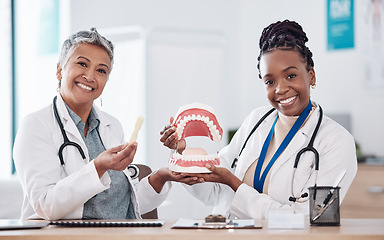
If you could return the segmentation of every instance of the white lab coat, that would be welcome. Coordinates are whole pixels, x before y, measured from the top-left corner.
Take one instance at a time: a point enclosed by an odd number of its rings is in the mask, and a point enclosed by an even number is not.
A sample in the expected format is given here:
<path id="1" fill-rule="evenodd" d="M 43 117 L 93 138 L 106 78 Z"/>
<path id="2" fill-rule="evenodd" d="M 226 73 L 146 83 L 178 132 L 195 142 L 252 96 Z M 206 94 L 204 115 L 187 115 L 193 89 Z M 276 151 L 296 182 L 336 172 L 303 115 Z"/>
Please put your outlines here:
<path id="1" fill-rule="evenodd" d="M 99 179 L 94 163 L 89 158 L 88 150 L 76 126 L 69 115 L 62 98 L 58 93 L 57 102 L 58 112 L 69 140 L 79 143 L 87 158 L 83 160 L 77 149 L 72 146 L 66 147 L 63 152 L 67 177 L 61 166 L 58 155 L 59 148 L 63 143 L 63 137 L 54 115 L 52 104 L 38 111 L 27 116 L 20 127 L 14 145 L 14 159 L 16 168 L 24 193 L 21 219 L 34 218 L 41 218 L 50 220 L 57 219 L 77 219 L 82 218 L 84 203 L 95 195 L 109 188 L 111 181 L 107 172 Z M 166 183 L 159 195 L 149 184 L 148 179 L 145 178 L 133 187 L 133 194 L 131 198 L 134 205 L 135 212 L 137 219 L 142 214 L 152 210 L 161 204 L 165 199 L 170 188 L 170 183 Z M 119 121 L 113 117 L 95 107 L 97 113 L 100 119 L 99 133 L 106 149 L 124 144 L 123 130 Z M 123 170 L 132 186 L 134 186 L 127 170 Z"/>
<path id="2" fill-rule="evenodd" d="M 294 203 L 290 201 L 293 169 L 295 158 L 298 151 L 307 146 L 319 118 L 319 107 L 317 106 L 305 125 L 299 130 L 288 146 L 272 167 L 268 191 L 268 195 L 259 192 L 253 188 L 243 183 L 236 192 L 226 185 L 214 183 L 206 183 L 185 187 L 196 197 L 206 204 L 215 206 L 213 213 L 231 217 L 263 219 L 267 217 L 268 209 L 292 209 L 304 211 L 308 216 L 309 212 L 309 200 L 305 203 Z M 347 170 L 345 176 L 340 184 L 340 204 L 343 199 L 357 172 L 357 163 L 354 139 L 348 131 L 328 117 L 324 116 L 319 130 L 314 142 L 314 147 L 319 152 L 320 160 L 317 182 L 317 186 L 332 186 L 343 169 Z M 242 180 L 248 168 L 259 157 L 263 144 L 277 114 L 277 110 L 266 118 L 250 138 L 237 163 L 237 168 L 230 168 L 234 158 L 238 157 L 239 152 L 251 130 L 259 120 L 271 107 L 265 107 L 253 110 L 248 116 L 234 136 L 229 145 L 222 149 L 219 153 L 221 165 L 231 170 L 233 174 Z M 315 181 L 314 166 L 314 155 L 310 152 L 306 152 L 301 156 L 294 178 L 293 190 L 296 197 L 308 191 L 308 187 L 314 186 Z"/>

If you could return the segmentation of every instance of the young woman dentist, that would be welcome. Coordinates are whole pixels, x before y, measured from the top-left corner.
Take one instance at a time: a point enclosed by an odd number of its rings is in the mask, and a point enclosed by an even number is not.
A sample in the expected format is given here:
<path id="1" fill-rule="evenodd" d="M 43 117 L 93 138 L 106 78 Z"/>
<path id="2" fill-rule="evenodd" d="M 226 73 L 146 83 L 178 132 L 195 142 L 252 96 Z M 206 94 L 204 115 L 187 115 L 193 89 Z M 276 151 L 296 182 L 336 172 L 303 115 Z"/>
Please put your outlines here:
<path id="1" fill-rule="evenodd" d="M 308 188 L 317 183 L 318 186 L 332 186 L 342 171 L 346 170 L 346 174 L 340 184 L 340 201 L 344 198 L 353 180 L 357 170 L 357 163 L 354 139 L 348 131 L 328 117 L 323 116 L 319 105 L 310 99 L 310 87 L 315 88 L 316 82 L 312 53 L 306 45 L 308 38 L 300 25 L 292 21 L 275 22 L 264 29 L 259 42 L 260 52 L 258 59 L 259 76 L 265 86 L 266 94 L 271 106 L 255 109 L 245 120 L 229 144 L 218 153 L 222 167 L 206 166 L 213 173 L 205 174 L 180 174 L 184 176 L 194 176 L 199 177 L 201 182 L 211 182 L 186 187 L 195 196 L 208 205 L 215 205 L 214 213 L 231 217 L 265 219 L 270 209 L 301 209 L 309 214 L 309 207 L 306 195 Z M 176 142 L 177 135 L 173 126 L 169 125 L 162 132 L 161 142 L 168 147 L 182 152 L 185 148 L 185 141 Z M 293 169 L 296 157 L 300 150 L 307 147 L 319 122 L 320 126 L 314 140 L 313 146 L 319 154 L 319 172 L 315 174 L 315 152 L 307 151 L 300 156 L 295 175 Z M 260 120 L 260 124 L 251 136 L 250 132 Z M 272 105 L 275 110 L 266 117 Z M 242 148 L 249 134 L 250 137 L 242 151 Z"/>
<path id="2" fill-rule="evenodd" d="M 59 82 L 58 93 L 51 105 L 31 114 L 25 118 L 18 132 L 14 145 L 14 158 L 17 172 L 20 179 L 24 193 L 21 219 L 40 218 L 51 220 L 58 219 L 77 219 L 81 218 L 96 219 L 113 219 L 140 218 L 141 214 L 151 211 L 163 202 L 170 187 L 169 181 L 191 181 L 173 174 L 169 169 L 160 169 L 149 177 L 144 179 L 134 187 L 126 166 L 132 163 L 137 147 L 137 143 L 125 144 L 122 126 L 118 120 L 97 108 L 93 103 L 102 93 L 112 69 L 113 61 L 113 46 L 111 42 L 99 34 L 94 28 L 89 31 L 81 31 L 69 37 L 63 44 L 56 75 Z M 61 149 L 64 143 L 65 135 L 73 143 Z"/>

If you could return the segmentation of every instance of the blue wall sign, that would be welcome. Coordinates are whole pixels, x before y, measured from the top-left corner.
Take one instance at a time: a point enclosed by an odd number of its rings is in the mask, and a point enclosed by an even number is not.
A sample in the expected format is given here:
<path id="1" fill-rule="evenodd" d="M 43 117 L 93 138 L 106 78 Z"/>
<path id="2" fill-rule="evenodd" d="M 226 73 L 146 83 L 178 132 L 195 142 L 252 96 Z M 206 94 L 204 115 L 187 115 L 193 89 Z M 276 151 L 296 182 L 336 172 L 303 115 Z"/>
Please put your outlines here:
<path id="1" fill-rule="evenodd" d="M 354 7 L 353 0 L 327 0 L 327 46 L 328 50 L 339 49 L 354 48 Z"/>

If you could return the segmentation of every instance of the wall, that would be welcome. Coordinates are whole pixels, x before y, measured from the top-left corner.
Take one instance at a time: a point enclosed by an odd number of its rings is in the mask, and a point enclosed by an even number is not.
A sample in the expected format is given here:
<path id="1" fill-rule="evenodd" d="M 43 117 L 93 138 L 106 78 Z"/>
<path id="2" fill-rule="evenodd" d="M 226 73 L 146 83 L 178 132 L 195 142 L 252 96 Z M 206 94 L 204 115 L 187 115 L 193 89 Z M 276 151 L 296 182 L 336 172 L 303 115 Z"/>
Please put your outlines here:
<path id="1" fill-rule="evenodd" d="M 150 32 L 155 30 L 162 29 L 191 32 L 214 32 L 222 34 L 225 40 L 223 76 L 221 85 L 211 90 L 221 93 L 216 95 L 220 100 L 216 107 L 226 129 L 237 128 L 248 113 L 254 108 L 267 104 L 263 86 L 258 78 L 256 63 L 258 52 L 258 40 L 262 29 L 270 23 L 278 20 L 289 19 L 298 21 L 303 27 L 310 39 L 309 46 L 313 53 L 317 78 L 317 87 L 312 92 L 312 99 L 321 104 L 326 114 L 345 113 L 350 114 L 351 118 L 352 133 L 366 154 L 384 155 L 384 128 L 380 127 L 383 114 L 381 105 L 384 99 L 384 87 L 366 83 L 366 71 L 364 67 L 364 56 L 369 52 L 363 45 L 368 36 L 359 33 L 364 31 L 365 0 L 355 0 L 356 29 L 356 48 L 329 52 L 326 48 L 326 1 L 315 1 L 297 0 L 293 1 L 277 0 L 272 1 L 252 0 L 199 0 L 195 1 L 185 0 L 144 0 L 140 1 L 126 0 L 110 0 L 107 4 L 100 0 L 91 1 L 70 1 L 70 22 L 68 31 L 73 32 L 95 26 L 100 29 L 138 25 Z M 157 117 L 147 120 L 147 126 L 155 126 L 147 132 L 147 139 L 156 139 L 148 144 L 150 164 L 156 168 L 164 165 L 170 153 L 157 142 L 158 133 L 168 120 L 168 116 L 173 115 L 176 110 L 175 105 L 166 105 L 159 111 L 158 106 L 148 104 L 147 114 Z M 177 104 L 177 98 L 172 94 L 175 90 L 167 79 L 162 79 L 162 84 L 158 84 L 156 91 L 150 91 L 151 95 L 148 99 L 166 99 L 169 103 L 173 98 Z M 188 200 L 189 196 L 178 192 L 175 198 L 179 201 L 179 208 L 186 207 L 180 203 Z M 169 217 L 178 216 L 167 213 Z M 167 61 L 166 54 L 163 61 Z M 150 76 L 147 81 L 151 81 Z"/>

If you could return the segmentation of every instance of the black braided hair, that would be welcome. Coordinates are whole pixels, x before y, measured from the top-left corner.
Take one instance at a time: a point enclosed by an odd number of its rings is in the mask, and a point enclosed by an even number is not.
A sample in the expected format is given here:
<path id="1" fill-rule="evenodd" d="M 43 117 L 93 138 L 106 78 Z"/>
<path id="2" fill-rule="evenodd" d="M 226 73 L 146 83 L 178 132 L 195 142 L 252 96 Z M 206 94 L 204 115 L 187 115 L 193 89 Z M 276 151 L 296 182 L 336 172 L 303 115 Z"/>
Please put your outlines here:
<path id="1" fill-rule="evenodd" d="M 296 51 L 300 54 L 307 65 L 307 69 L 308 71 L 314 67 L 314 62 L 312 58 L 312 53 L 309 49 L 305 44 L 308 40 L 306 34 L 301 26 L 297 22 L 288 20 L 280 21 L 271 24 L 263 30 L 260 39 L 259 44 L 260 52 L 258 58 L 258 62 L 257 67 L 259 71 L 259 77 L 261 80 L 260 65 L 260 60 L 262 55 L 276 49 L 291 50 Z"/>

